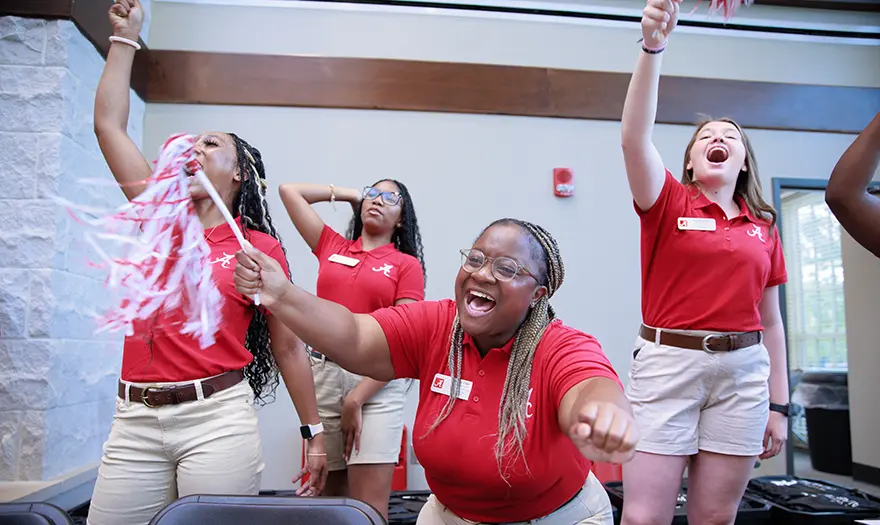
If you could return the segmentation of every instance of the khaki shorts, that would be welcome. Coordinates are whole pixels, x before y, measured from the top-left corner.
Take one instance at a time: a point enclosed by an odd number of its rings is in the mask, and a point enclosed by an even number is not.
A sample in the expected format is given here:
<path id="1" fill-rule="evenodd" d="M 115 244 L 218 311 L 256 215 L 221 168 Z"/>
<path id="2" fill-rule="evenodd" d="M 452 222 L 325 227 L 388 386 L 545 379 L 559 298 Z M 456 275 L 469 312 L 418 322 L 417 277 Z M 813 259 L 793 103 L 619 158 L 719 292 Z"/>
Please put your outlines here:
<path id="1" fill-rule="evenodd" d="M 397 464 L 400 455 L 403 424 L 403 412 L 406 393 L 411 382 L 408 378 L 390 382 L 362 406 L 362 425 L 359 452 L 353 449 L 347 465 L 362 464 Z M 329 471 L 345 470 L 347 466 L 344 457 L 345 441 L 341 428 L 341 416 L 343 400 L 364 377 L 347 371 L 334 362 L 309 355 L 315 386 L 319 417 L 324 425 L 325 443 Z"/>
<path id="2" fill-rule="evenodd" d="M 630 370 L 627 391 L 642 438 L 637 446 L 638 451 L 664 455 L 694 455 L 700 450 L 735 456 L 756 456 L 763 452 L 763 439 L 769 416 L 769 387 L 770 361 L 767 349 L 761 344 L 729 352 L 712 353 L 657 344 L 638 337 Z"/>

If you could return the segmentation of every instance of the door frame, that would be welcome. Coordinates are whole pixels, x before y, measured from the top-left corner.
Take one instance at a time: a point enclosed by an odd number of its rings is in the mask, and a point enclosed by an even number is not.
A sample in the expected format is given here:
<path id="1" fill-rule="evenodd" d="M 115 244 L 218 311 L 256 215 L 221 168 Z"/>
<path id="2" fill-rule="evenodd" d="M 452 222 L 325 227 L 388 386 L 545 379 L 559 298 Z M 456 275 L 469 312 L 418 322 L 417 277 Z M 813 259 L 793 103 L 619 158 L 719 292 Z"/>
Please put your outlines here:
<path id="1" fill-rule="evenodd" d="M 781 240 L 784 227 L 781 211 L 781 194 L 783 190 L 818 190 L 823 192 L 827 189 L 828 179 L 817 178 L 811 179 L 804 178 L 772 177 L 772 185 L 773 207 L 778 213 L 777 225 Z M 781 284 L 780 289 L 780 308 L 786 336 L 787 372 L 790 394 L 791 396 L 791 374 L 789 354 L 791 348 L 787 323 L 786 284 Z M 791 419 L 788 417 L 788 432 L 789 438 L 786 443 L 786 475 L 794 475 L 794 450 L 791 437 Z M 876 190 L 880 188 L 880 181 L 874 181 L 869 184 L 869 188 Z"/>

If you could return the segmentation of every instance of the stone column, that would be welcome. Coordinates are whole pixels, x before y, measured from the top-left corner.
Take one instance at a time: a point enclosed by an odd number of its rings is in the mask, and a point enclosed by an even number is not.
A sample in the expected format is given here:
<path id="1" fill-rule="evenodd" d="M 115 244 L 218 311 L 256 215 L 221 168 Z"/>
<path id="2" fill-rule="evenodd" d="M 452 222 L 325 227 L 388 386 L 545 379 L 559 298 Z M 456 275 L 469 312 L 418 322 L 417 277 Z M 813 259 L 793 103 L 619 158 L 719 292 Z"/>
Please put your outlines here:
<path id="1" fill-rule="evenodd" d="M 93 315 L 107 305 L 109 296 L 103 285 L 104 272 L 87 266 L 96 257 L 82 241 L 82 228 L 50 196 L 57 195 L 79 203 L 113 207 L 125 202 L 118 187 L 111 185 L 85 185 L 80 180 L 86 178 L 113 181 L 93 133 L 94 96 L 105 60 L 71 21 L 1 17 L 0 22 L 0 481 L 47 481 L 96 466 L 113 417 L 115 391 L 121 360 L 121 335 L 96 336 Z M 145 105 L 132 91 L 129 133 L 140 145 Z"/>

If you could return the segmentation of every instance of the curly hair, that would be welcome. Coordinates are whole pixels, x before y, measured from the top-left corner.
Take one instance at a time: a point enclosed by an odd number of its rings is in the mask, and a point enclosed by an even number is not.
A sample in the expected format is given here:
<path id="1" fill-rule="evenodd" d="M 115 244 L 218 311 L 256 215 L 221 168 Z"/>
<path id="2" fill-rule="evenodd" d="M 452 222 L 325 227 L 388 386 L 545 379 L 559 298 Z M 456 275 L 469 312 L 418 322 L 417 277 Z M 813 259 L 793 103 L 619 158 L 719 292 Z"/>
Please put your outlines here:
<path id="1" fill-rule="evenodd" d="M 423 279 L 427 282 L 426 266 L 424 260 L 422 240 L 413 203 L 410 193 L 404 184 L 394 179 L 383 179 L 375 182 L 372 187 L 382 182 L 391 182 L 397 186 L 401 195 L 401 220 L 402 226 L 394 231 L 392 238 L 395 248 L 401 252 L 415 257 L 419 262 L 423 271 Z M 355 206 L 354 213 L 348 228 L 346 235 L 349 240 L 356 240 L 361 237 L 363 226 L 361 214 L 362 210 L 362 201 Z"/>
<path id="2" fill-rule="evenodd" d="M 242 232 L 245 238 L 250 239 L 250 231 L 258 231 L 277 239 L 286 257 L 286 251 L 276 230 L 270 216 L 266 199 L 266 181 L 265 168 L 259 151 L 235 134 L 228 133 L 235 143 L 238 168 L 242 176 L 240 189 L 232 204 L 230 211 L 235 217 L 241 217 Z M 244 374 L 255 394 L 255 403 L 262 405 L 272 401 L 279 383 L 279 370 L 271 349 L 271 342 L 265 310 L 252 304 L 253 316 L 246 333 L 245 346 L 253 356 L 253 361 L 244 369 Z"/>

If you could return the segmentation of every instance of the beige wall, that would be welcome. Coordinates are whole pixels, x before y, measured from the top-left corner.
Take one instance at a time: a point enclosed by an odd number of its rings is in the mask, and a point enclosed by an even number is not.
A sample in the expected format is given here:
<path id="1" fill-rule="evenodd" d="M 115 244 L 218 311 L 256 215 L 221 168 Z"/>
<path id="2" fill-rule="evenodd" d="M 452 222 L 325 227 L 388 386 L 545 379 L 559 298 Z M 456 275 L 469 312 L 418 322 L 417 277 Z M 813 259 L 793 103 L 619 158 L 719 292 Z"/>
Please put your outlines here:
<path id="1" fill-rule="evenodd" d="M 625 378 L 632 344 L 640 318 L 638 226 L 624 177 L 618 123 L 500 116 L 287 108 L 188 106 L 151 104 L 146 111 L 144 146 L 151 155 L 167 136 L 178 131 L 233 130 L 263 151 L 270 183 L 270 204 L 287 248 L 295 282 L 312 291 L 318 265 L 285 215 L 275 190 L 280 182 L 305 181 L 360 187 L 387 176 L 407 183 L 414 197 L 425 245 L 429 300 L 450 296 L 459 261 L 457 250 L 468 245 L 485 224 L 504 215 L 540 222 L 558 238 L 568 269 L 565 283 L 553 302 L 565 322 L 597 336 L 620 374 Z M 536 21 L 292 8 L 199 6 L 159 2 L 154 5 L 151 47 L 252 53 L 387 57 L 548 66 L 630 72 L 638 51 L 636 26 L 602 27 Z M 880 71 L 865 64 L 880 63 L 880 48 L 684 34 L 669 51 L 665 71 L 680 75 L 870 86 L 880 86 Z M 825 178 L 853 136 L 755 130 L 751 134 L 769 201 L 770 177 Z M 283 489 L 300 463 L 299 425 L 286 394 L 259 413 L 267 462 L 263 486 Z M 677 174 L 691 128 L 662 125 L 656 128 L 656 143 L 671 170 Z M 576 197 L 558 200 L 551 193 L 551 169 L 562 166 L 575 169 Z M 316 208 L 332 227 L 344 229 L 351 211 L 322 205 Z M 419 466 L 410 464 L 410 489 L 425 487 Z M 761 473 L 785 471 L 782 458 L 767 462 Z M 411 427 L 417 399 L 414 389 L 407 405 L 407 424 Z M 727 68 L 711 66 L 713 52 Z M 693 108 L 695 112 L 711 112 L 713 108 Z"/>
<path id="2" fill-rule="evenodd" d="M 846 298 L 846 315 L 849 398 L 851 409 L 851 423 L 853 462 L 880 469 L 880 413 L 877 409 L 877 404 L 880 399 L 880 382 L 876 379 L 880 369 L 880 325 L 877 321 L 880 313 L 880 260 L 855 242 L 845 233 L 842 237 L 842 255 L 844 267 L 844 290 Z"/>

